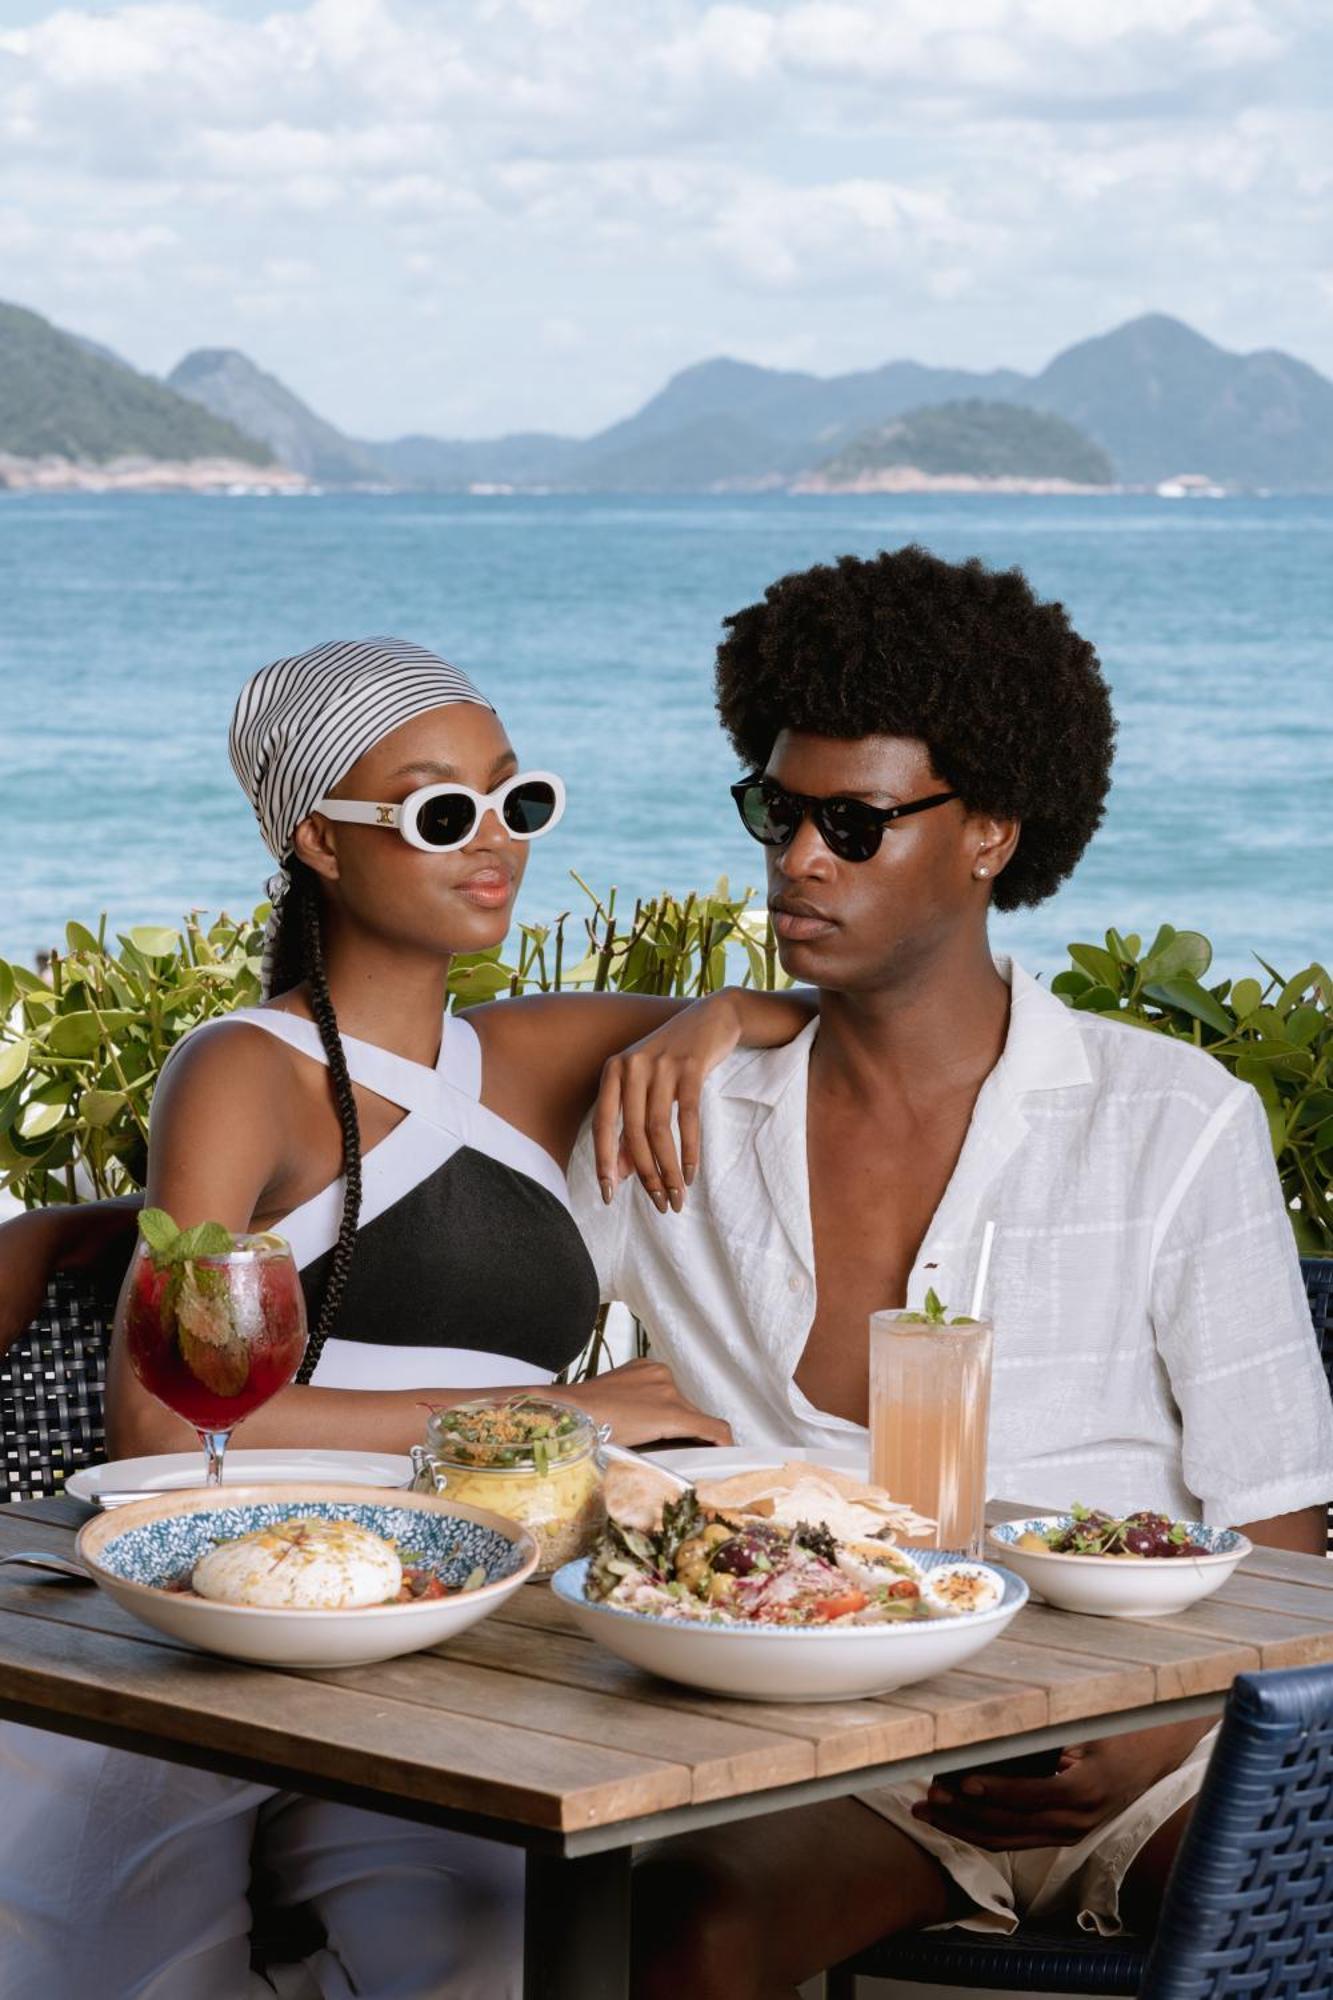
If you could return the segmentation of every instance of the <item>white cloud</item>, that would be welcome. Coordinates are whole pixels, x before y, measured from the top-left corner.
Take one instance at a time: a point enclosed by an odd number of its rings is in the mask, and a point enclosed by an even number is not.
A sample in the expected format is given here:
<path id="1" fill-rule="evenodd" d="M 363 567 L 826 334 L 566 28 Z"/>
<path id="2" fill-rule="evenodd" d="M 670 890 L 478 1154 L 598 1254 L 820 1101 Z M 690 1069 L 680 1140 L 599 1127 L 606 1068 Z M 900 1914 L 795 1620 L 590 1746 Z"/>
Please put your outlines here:
<path id="1" fill-rule="evenodd" d="M 112 0 L 97 9 L 61 6 L 0 37 L 0 245 L 7 255 L 3 288 L 163 368 L 183 345 L 239 338 L 258 314 L 267 328 L 263 361 L 360 430 L 543 423 L 587 429 L 655 386 L 665 370 L 721 348 L 832 369 L 915 351 L 928 358 L 1027 365 L 1143 303 L 1191 314 L 1235 344 L 1288 344 L 1328 363 L 1326 206 L 1333 181 L 1325 117 L 1331 35 L 1309 0 L 688 0 L 281 0 L 238 16 L 223 0 Z M 171 251 L 173 287 L 157 315 L 144 314 L 144 285 Z M 122 294 L 97 274 L 134 272 Z"/>

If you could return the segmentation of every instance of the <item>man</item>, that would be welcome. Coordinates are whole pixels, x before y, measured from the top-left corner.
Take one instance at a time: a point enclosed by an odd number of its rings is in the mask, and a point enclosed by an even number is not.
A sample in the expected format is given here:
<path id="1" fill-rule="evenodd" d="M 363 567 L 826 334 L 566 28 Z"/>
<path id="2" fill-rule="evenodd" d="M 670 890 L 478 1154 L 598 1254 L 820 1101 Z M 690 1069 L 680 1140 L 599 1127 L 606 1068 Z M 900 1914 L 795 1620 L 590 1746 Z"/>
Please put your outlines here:
<path id="1" fill-rule="evenodd" d="M 1023 579 L 908 549 L 786 577 L 730 621 L 718 656 L 719 711 L 750 778 L 735 789 L 745 825 L 767 848 L 768 898 L 785 971 L 821 989 L 820 1018 L 786 1049 L 734 1054 L 703 1087 L 701 1156 L 685 1208 L 668 1183 L 656 1208 L 636 1184 L 600 1208 L 586 1136 L 571 1181 L 607 1295 L 629 1303 L 686 1397 L 730 1421 L 738 1441 L 845 1446 L 865 1440 L 868 1315 L 936 1293 L 955 1308 L 969 1299 L 985 1221 L 998 1224 L 986 1302 L 996 1325 L 989 1492 L 1055 1509 L 1080 1499 L 1122 1512 L 1141 1507 L 1231 1524 L 1270 1544 L 1319 1552 L 1333 1479 L 1333 1423 L 1259 1098 L 1206 1053 L 1070 1008 L 989 949 L 987 914 L 1043 901 L 1071 871 L 1103 813 L 1115 726 L 1094 651 Z M 1104 1930 L 1150 1922 L 1207 1753 L 1203 1723 L 1070 1746 L 1054 1778 L 977 1777 L 806 1808 L 660 1847 L 641 1864 L 635 1932 L 641 1995 L 767 2000 L 891 1929 L 950 1921 L 1004 1930 L 1027 1911 Z"/>

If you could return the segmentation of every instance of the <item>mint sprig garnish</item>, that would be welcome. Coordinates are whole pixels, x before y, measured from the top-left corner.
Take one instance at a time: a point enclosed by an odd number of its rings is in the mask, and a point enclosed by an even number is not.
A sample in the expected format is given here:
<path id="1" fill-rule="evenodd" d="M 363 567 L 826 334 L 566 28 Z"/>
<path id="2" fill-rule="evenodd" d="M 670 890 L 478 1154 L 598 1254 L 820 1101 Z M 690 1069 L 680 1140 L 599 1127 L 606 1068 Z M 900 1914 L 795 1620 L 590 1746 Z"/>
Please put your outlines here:
<path id="1" fill-rule="evenodd" d="M 944 1305 L 933 1288 L 927 1290 L 921 1311 L 904 1311 L 899 1316 L 900 1322 L 915 1325 L 926 1325 L 934 1327 L 977 1325 L 979 1321 L 964 1315 L 949 1316 Z"/>
<path id="2" fill-rule="evenodd" d="M 173 1218 L 163 1209 L 148 1206 L 140 1212 L 138 1221 L 139 1233 L 159 1266 L 178 1264 L 196 1259 L 227 1255 L 235 1245 L 232 1232 L 216 1221 L 207 1221 L 186 1230 L 180 1230 Z"/>

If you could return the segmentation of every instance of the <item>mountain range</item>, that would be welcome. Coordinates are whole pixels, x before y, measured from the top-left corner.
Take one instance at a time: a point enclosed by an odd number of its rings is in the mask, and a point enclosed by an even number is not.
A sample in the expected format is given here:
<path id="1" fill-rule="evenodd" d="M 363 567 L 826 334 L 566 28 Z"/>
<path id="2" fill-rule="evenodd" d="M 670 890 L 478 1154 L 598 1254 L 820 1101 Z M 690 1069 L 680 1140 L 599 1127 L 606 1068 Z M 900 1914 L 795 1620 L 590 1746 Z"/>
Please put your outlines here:
<path id="1" fill-rule="evenodd" d="M 586 439 L 528 432 L 488 440 L 447 440 L 417 434 L 376 442 L 352 437 L 312 411 L 290 388 L 234 349 L 199 349 L 184 357 L 164 383 L 136 371 L 117 356 L 18 307 L 0 305 L 0 456 L 63 455 L 72 461 L 105 461 L 127 454 L 170 459 L 221 458 L 257 467 L 275 463 L 322 486 L 676 492 L 783 487 L 811 473 L 836 486 L 839 465 L 864 464 L 888 449 L 898 465 L 904 437 L 956 458 L 958 452 L 1082 465 L 1130 486 L 1151 486 L 1188 471 L 1241 490 L 1333 491 L 1333 381 L 1277 349 L 1233 354 L 1168 315 L 1151 314 L 1065 349 L 1037 374 L 939 368 L 907 359 L 829 378 L 718 357 L 682 370 L 637 412 Z M 960 468 L 986 476 L 986 462 Z M 922 412 L 952 410 L 923 424 Z"/>

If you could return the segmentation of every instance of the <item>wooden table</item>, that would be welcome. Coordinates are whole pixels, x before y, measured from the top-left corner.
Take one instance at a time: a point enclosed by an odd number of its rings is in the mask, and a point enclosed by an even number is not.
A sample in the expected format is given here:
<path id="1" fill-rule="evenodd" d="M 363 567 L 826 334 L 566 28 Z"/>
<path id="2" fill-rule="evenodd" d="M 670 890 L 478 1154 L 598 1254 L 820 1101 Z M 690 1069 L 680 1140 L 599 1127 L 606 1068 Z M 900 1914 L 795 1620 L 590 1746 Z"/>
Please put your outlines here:
<path id="1" fill-rule="evenodd" d="M 446 1648 L 360 1669 L 311 1674 L 243 1667 L 180 1646 L 140 1625 L 100 1593 L 14 1568 L 0 1569 L 0 1714 L 40 1727 L 518 1844 L 528 1851 L 525 1993 L 529 2000 L 622 2000 L 627 1991 L 629 1864 L 634 1843 L 1064 1742 L 1217 1711 L 1237 1672 L 1333 1660 L 1333 1563 L 1260 1549 L 1218 1594 L 1185 1615 L 1148 1622 L 1086 1618 L 1030 1605 L 975 1664 L 887 1697 L 843 1704 L 762 1705 L 696 1695 L 647 1678 L 574 1633 L 553 1594 L 536 1584 Z M 0 1554 L 25 1547 L 67 1553 L 86 1510 L 64 1498 L 0 1509 Z"/>

